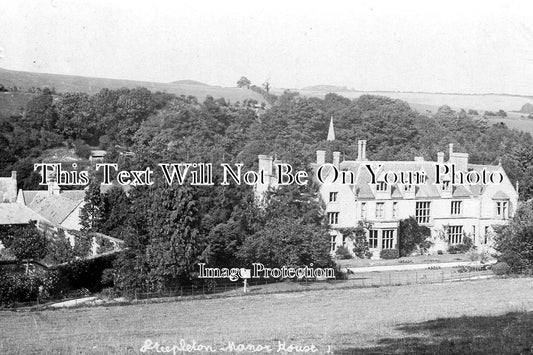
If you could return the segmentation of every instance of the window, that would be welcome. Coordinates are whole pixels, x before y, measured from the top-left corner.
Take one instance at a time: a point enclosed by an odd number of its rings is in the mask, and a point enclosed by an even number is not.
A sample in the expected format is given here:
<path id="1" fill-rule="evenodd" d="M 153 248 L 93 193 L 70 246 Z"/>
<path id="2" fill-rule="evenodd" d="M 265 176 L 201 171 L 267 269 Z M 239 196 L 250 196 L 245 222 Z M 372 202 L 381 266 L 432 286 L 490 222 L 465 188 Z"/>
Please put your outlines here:
<path id="1" fill-rule="evenodd" d="M 361 205 L 361 217 L 362 219 L 366 219 L 367 217 L 367 207 L 365 202 L 362 202 Z"/>
<path id="2" fill-rule="evenodd" d="M 497 216 L 504 219 L 508 217 L 507 215 L 508 209 L 508 202 L 506 201 L 497 201 L 496 204 L 496 212 Z"/>
<path id="3" fill-rule="evenodd" d="M 381 181 L 376 184 L 376 191 L 386 191 L 387 187 L 386 183 L 383 181 Z"/>
<path id="4" fill-rule="evenodd" d="M 398 218 L 398 202 L 393 202 L 393 218 Z"/>
<path id="5" fill-rule="evenodd" d="M 460 215 L 461 213 L 461 211 L 462 201 L 451 201 L 451 215 Z"/>
<path id="6" fill-rule="evenodd" d="M 403 190 L 406 192 L 414 192 L 415 190 L 415 189 L 414 185 L 408 184 L 404 185 L 403 186 Z"/>
<path id="7" fill-rule="evenodd" d="M 443 181 L 443 184 L 441 185 L 442 191 L 450 191 L 451 189 L 450 181 Z"/>
<path id="8" fill-rule="evenodd" d="M 326 215 L 328 215 L 328 220 L 329 224 L 338 224 L 338 220 L 339 212 L 330 212 Z"/>
<path id="9" fill-rule="evenodd" d="M 393 236 L 394 230 L 383 230 L 382 233 L 382 249 L 392 249 L 393 247 Z"/>
<path id="10" fill-rule="evenodd" d="M 463 231 L 463 227 L 461 226 L 448 226 L 448 233 L 449 243 L 452 244 L 460 244 L 462 243 Z"/>
<path id="11" fill-rule="evenodd" d="M 486 244 L 488 243 L 489 235 L 490 231 L 489 226 L 485 226 L 485 230 L 483 243 Z"/>
<path id="12" fill-rule="evenodd" d="M 329 197 L 329 202 L 336 202 L 337 200 L 337 198 L 338 192 L 330 192 Z"/>
<path id="13" fill-rule="evenodd" d="M 473 237 L 472 239 L 474 240 L 472 240 L 475 245 L 476 241 L 476 226 L 474 226 L 476 225 L 472 226 L 472 237 Z"/>
<path id="14" fill-rule="evenodd" d="M 430 202 L 416 202 L 416 207 L 415 216 L 418 223 L 429 223 L 430 219 Z"/>
<path id="15" fill-rule="evenodd" d="M 378 248 L 378 230 L 369 230 L 369 248 Z"/>
<path id="16" fill-rule="evenodd" d="M 335 235 L 331 235 L 330 244 L 331 250 L 333 253 L 336 249 L 336 237 Z"/>
<path id="17" fill-rule="evenodd" d="M 345 247 L 346 247 L 346 236 L 343 235 L 342 240 L 342 246 Z"/>
<path id="18" fill-rule="evenodd" d="M 376 203 L 376 218 L 384 218 L 384 204 L 383 202 L 380 202 Z"/>

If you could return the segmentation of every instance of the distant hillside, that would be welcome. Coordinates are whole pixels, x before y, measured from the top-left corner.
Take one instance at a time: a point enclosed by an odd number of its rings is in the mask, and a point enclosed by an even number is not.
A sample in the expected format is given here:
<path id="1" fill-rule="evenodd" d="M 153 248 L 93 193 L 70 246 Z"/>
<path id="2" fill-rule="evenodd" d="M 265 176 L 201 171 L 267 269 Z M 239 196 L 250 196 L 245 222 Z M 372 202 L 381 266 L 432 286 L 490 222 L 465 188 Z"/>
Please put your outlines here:
<path id="1" fill-rule="evenodd" d="M 308 91 L 327 92 L 325 93 L 332 92 L 346 92 L 351 90 L 346 87 L 347 86 L 324 85 L 316 85 L 312 86 L 308 86 L 301 89 L 303 91 Z"/>
<path id="2" fill-rule="evenodd" d="M 55 88 L 57 92 L 83 92 L 91 94 L 98 93 L 102 88 L 117 89 L 125 87 L 127 88 L 144 87 L 152 91 L 161 91 L 171 93 L 178 95 L 194 96 L 201 100 L 209 95 L 215 98 L 223 97 L 231 102 L 242 101 L 246 99 L 254 99 L 261 103 L 265 101 L 260 94 L 247 89 L 219 87 L 212 86 L 190 80 L 180 81 L 172 83 L 163 83 L 139 81 L 111 79 L 76 76 L 16 71 L 0 68 L 0 83 L 6 87 L 12 87 L 16 86 L 24 90 L 33 87 L 46 87 Z"/>
<path id="3" fill-rule="evenodd" d="M 187 85 L 194 85 L 205 86 L 209 86 L 209 84 L 203 83 L 198 81 L 185 79 L 186 80 L 180 80 L 171 82 L 170 84 Z"/>
<path id="4" fill-rule="evenodd" d="M 463 108 L 467 110 L 472 109 L 483 111 L 497 111 L 501 109 L 505 111 L 518 111 L 523 105 L 525 99 L 533 99 L 533 96 L 504 94 L 491 93 L 487 94 L 438 93 L 424 92 L 373 91 L 345 90 L 335 90 L 336 86 L 326 85 L 318 85 L 304 88 L 299 91 L 302 95 L 312 97 L 324 97 L 325 94 L 332 92 L 350 98 L 356 98 L 360 96 L 369 94 L 385 96 L 405 101 L 410 104 L 419 111 L 418 107 L 423 107 L 423 111 L 432 107 L 436 108 L 443 105 L 447 105 L 456 110 Z"/>

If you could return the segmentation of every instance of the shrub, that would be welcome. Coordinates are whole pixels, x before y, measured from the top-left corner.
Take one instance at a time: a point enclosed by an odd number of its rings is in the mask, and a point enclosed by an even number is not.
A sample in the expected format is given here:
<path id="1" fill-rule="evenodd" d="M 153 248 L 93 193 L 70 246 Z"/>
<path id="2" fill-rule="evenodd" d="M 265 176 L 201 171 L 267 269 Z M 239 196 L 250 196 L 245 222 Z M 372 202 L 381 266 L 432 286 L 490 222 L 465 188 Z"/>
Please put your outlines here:
<path id="1" fill-rule="evenodd" d="M 399 247 L 401 256 L 410 256 L 418 247 L 423 252 L 427 250 L 431 246 L 431 242 L 428 241 L 428 237 L 431 235 L 431 231 L 428 227 L 424 226 L 420 226 L 414 217 L 409 218 L 400 221 L 398 235 L 399 233 Z"/>
<path id="2" fill-rule="evenodd" d="M 361 258 L 370 258 L 372 254 L 369 249 L 369 247 L 366 235 L 367 231 L 371 226 L 360 221 L 357 227 L 353 228 L 343 228 L 339 230 L 343 236 L 347 237 L 352 240 L 354 246 L 353 251 L 356 257 Z"/>
<path id="3" fill-rule="evenodd" d="M 346 247 L 342 246 L 340 246 L 336 251 L 336 258 L 341 259 L 351 259 L 352 257 L 351 253 L 349 251 Z"/>
<path id="4" fill-rule="evenodd" d="M 380 257 L 383 259 L 395 259 L 399 258 L 399 250 L 395 249 L 382 249 L 380 253 Z"/>
<path id="5" fill-rule="evenodd" d="M 497 275 L 506 275 L 510 273 L 511 269 L 509 265 L 505 262 L 499 262 L 492 266 L 492 271 Z"/>
<path id="6" fill-rule="evenodd" d="M 533 228 L 533 199 L 519 205 L 515 215 L 509 224 L 495 228 L 496 234 L 495 243 L 496 241 L 495 249 L 499 252 L 498 261 L 502 261 L 506 263 L 510 266 L 512 272 L 517 273 L 522 273 L 533 268 L 533 240 L 531 236 Z"/>
<path id="7" fill-rule="evenodd" d="M 10 271 L 0 270 L 0 306 L 11 306 L 18 302 L 23 302 L 36 301 L 37 298 L 44 299 L 56 294 L 58 290 L 58 278 L 56 273 L 48 271 L 37 269 L 30 266 L 27 272 L 14 270 Z"/>
<path id="8" fill-rule="evenodd" d="M 86 144 L 83 140 L 77 140 L 73 142 L 75 153 L 78 157 L 83 158 L 88 160 L 91 155 L 91 150 L 90 146 Z"/>
<path id="9" fill-rule="evenodd" d="M 450 245 L 448 248 L 448 253 L 453 254 L 465 253 L 471 249 L 473 245 L 472 239 L 467 236 L 463 236 L 463 243 L 459 244 Z"/>

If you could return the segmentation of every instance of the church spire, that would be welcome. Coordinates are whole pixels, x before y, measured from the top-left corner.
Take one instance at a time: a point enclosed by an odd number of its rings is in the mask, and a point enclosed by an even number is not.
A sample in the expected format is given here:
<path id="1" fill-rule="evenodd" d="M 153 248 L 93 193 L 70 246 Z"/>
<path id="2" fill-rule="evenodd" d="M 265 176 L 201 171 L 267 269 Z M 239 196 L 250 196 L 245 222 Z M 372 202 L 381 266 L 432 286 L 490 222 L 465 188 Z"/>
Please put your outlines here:
<path id="1" fill-rule="evenodd" d="M 333 117 L 331 116 L 329 128 L 327 139 L 327 141 L 334 141 L 335 139 L 335 135 L 333 123 Z"/>

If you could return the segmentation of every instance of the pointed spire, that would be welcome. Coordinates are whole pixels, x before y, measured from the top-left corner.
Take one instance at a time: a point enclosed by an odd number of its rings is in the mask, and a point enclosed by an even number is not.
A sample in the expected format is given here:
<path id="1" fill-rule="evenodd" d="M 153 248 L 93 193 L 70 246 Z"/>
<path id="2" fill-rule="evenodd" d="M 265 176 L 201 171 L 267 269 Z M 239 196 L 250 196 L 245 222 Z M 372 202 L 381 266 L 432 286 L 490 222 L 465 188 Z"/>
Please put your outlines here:
<path id="1" fill-rule="evenodd" d="M 335 139 L 335 135 L 333 123 L 333 117 L 331 116 L 329 128 L 327 139 L 327 141 L 334 141 Z"/>

